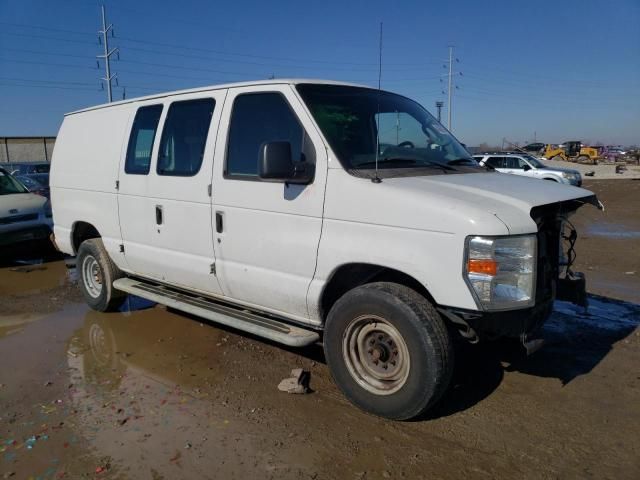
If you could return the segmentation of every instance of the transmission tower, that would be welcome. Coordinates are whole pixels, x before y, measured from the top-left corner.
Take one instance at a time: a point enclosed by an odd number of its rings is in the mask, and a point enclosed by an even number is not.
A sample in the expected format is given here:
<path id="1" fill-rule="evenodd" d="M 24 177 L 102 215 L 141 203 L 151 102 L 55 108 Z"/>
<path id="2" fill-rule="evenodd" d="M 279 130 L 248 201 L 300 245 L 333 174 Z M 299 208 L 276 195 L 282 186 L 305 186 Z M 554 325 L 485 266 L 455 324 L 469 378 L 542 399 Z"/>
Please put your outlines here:
<path id="1" fill-rule="evenodd" d="M 447 128 L 452 132 L 452 115 L 453 95 L 455 90 L 460 89 L 455 83 L 455 76 L 462 76 L 462 72 L 454 70 L 454 63 L 459 63 L 459 59 L 454 57 L 453 52 L 455 46 L 449 46 L 449 55 L 447 63 L 442 66 L 448 69 L 448 73 L 442 76 L 447 76 L 447 111 L 448 121 Z"/>
<path id="2" fill-rule="evenodd" d="M 107 93 L 108 103 L 112 102 L 112 80 L 115 79 L 117 84 L 117 74 L 112 74 L 110 62 L 112 56 L 116 54 L 119 59 L 119 48 L 115 48 L 109 49 L 108 41 L 110 32 L 112 37 L 114 36 L 113 28 L 113 24 L 107 25 L 106 20 L 105 6 L 104 3 L 101 7 L 102 29 L 98 31 L 99 35 L 99 43 L 102 43 L 104 50 L 104 54 L 96 56 L 99 59 L 103 59 L 105 66 L 105 77 L 100 78 L 107 84 Z"/>

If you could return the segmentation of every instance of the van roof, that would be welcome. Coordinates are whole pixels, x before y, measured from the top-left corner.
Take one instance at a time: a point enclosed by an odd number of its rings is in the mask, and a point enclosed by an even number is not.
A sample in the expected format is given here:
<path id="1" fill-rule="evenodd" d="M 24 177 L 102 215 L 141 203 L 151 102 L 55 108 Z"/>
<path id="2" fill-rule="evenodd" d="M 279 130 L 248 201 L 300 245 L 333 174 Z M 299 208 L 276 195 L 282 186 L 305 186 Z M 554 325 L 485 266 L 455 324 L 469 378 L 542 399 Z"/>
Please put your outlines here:
<path id="1" fill-rule="evenodd" d="M 176 95 L 194 93 L 236 87 L 283 84 L 296 84 L 307 83 L 318 84 L 339 85 L 370 88 L 373 88 L 365 85 L 346 82 L 316 79 L 294 78 L 282 78 L 280 79 L 261 80 L 229 83 L 198 87 L 190 89 L 185 89 L 168 92 L 159 93 L 141 97 L 137 97 L 120 101 L 102 104 L 66 113 L 65 116 L 89 111 L 104 108 L 126 104 L 135 102 L 167 97 Z"/>

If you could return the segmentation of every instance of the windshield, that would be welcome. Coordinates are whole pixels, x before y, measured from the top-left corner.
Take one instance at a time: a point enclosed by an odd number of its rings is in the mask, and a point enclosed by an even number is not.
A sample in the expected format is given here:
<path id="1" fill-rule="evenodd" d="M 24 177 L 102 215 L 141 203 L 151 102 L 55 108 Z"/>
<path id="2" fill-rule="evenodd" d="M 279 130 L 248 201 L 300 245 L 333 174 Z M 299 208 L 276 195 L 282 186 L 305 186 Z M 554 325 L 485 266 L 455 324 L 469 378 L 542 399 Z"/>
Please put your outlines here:
<path id="1" fill-rule="evenodd" d="M 464 147 L 419 104 L 405 97 L 387 92 L 367 88 L 335 85 L 301 84 L 297 88 L 334 152 L 347 170 L 375 170 L 377 149 L 378 169 L 405 169 L 428 168 L 433 169 L 438 173 L 451 173 L 478 172 L 482 170 Z"/>
<path id="2" fill-rule="evenodd" d="M 14 194 L 21 193 L 28 193 L 28 190 L 18 181 L 10 175 L 0 170 L 0 195 Z"/>

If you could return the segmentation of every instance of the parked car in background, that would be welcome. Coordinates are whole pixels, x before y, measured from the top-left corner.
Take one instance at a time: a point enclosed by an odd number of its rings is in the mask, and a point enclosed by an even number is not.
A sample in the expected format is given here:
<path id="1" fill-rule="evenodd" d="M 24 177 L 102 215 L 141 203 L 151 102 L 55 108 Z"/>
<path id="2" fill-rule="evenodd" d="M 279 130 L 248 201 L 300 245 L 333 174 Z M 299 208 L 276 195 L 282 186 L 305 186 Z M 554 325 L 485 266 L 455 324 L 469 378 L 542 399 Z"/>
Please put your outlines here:
<path id="1" fill-rule="evenodd" d="M 10 162 L 12 163 L 1 164 L 2 168 L 4 168 L 10 173 L 14 175 L 23 174 L 48 174 L 50 170 L 50 163 L 46 162 Z"/>
<path id="2" fill-rule="evenodd" d="M 544 143 L 536 142 L 538 143 L 531 143 L 521 147 L 521 149 L 527 152 L 534 154 L 542 154 L 546 146 Z"/>
<path id="3" fill-rule="evenodd" d="M 43 196 L 32 193 L 19 181 L 3 168 L 0 168 L 0 247 L 16 244 L 32 240 L 47 240 L 52 232 L 52 215 L 49 200 Z"/>
<path id="4" fill-rule="evenodd" d="M 50 196 L 49 181 L 49 174 L 42 173 L 36 174 L 16 175 L 15 178 L 25 185 L 30 192 L 41 195 L 47 198 L 51 197 Z"/>
<path id="5" fill-rule="evenodd" d="M 533 156 L 516 152 L 497 152 L 495 153 L 487 153 L 473 156 L 480 165 L 492 167 L 498 172 L 519 175 L 539 179 L 554 181 L 560 183 L 576 186 L 581 186 L 582 182 L 581 174 L 578 170 L 553 167 L 548 166 Z"/>
<path id="6" fill-rule="evenodd" d="M 627 152 L 619 146 L 606 146 L 606 151 L 610 153 L 615 155 L 620 156 L 626 155 Z"/>

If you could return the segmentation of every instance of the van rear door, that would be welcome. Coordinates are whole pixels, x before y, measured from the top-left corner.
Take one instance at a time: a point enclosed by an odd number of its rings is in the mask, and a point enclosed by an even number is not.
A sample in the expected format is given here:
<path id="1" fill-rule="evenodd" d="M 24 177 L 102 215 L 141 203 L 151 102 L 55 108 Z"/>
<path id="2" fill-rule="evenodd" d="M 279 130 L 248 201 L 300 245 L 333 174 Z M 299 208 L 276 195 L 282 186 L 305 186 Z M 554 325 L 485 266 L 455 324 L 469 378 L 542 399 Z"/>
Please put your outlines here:
<path id="1" fill-rule="evenodd" d="M 213 294 L 221 294 L 217 279 L 211 272 L 215 257 L 212 243 L 211 200 L 209 193 L 216 134 L 225 94 L 225 90 L 152 100 L 136 105 L 126 151 L 119 171 L 119 218 L 126 259 L 131 273 L 156 279 L 160 281 Z"/>
<path id="2" fill-rule="evenodd" d="M 159 137 L 159 127 L 163 114 L 164 106 L 160 100 L 152 102 L 134 105 L 129 132 L 128 140 L 125 140 L 126 149 L 120 163 L 118 179 L 118 210 L 121 236 L 125 252 L 124 258 L 129 269 L 134 273 L 144 275 L 152 275 L 155 254 L 152 242 L 152 225 L 147 218 L 149 214 L 148 193 L 150 172 L 153 155 L 157 149 L 157 137 Z"/>
<path id="3" fill-rule="evenodd" d="M 211 182 L 214 152 L 221 111 L 223 107 L 226 89 L 203 93 L 182 95 L 177 99 L 169 97 L 166 102 L 162 133 L 159 137 L 156 157 L 149 176 L 148 193 L 148 206 L 143 220 L 151 226 L 151 243 L 153 247 L 153 256 L 150 260 L 153 276 L 168 283 L 212 294 L 221 294 L 220 286 L 214 273 L 214 256 L 211 205 Z"/>

